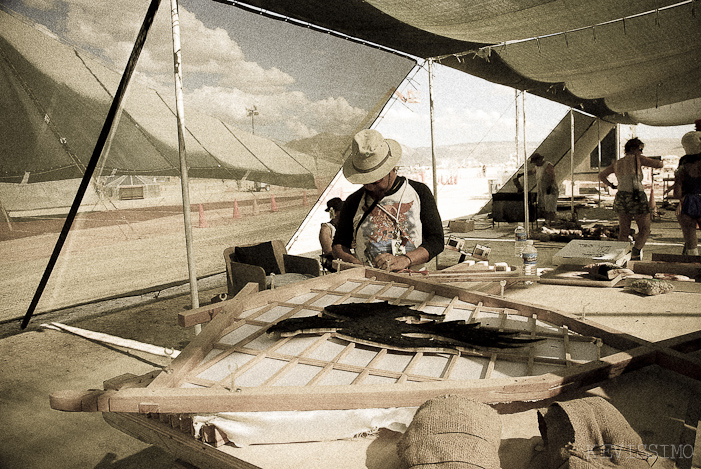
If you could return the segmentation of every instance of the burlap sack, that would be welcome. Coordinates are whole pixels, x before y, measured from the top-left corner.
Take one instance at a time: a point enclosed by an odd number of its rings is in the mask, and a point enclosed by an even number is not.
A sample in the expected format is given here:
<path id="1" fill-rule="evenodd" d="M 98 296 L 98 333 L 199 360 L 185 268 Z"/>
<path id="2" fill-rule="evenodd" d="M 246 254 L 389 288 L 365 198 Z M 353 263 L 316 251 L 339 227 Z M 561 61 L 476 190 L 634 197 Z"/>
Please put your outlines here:
<path id="1" fill-rule="evenodd" d="M 412 422 L 398 443 L 398 454 L 405 467 L 427 469 L 465 469 L 469 468 L 500 469 L 498 452 L 501 438 L 501 423 L 498 413 L 488 405 L 460 396 L 448 395 L 428 400 L 418 409 Z"/>
<path id="2" fill-rule="evenodd" d="M 649 461 L 655 459 L 653 455 L 647 453 L 641 439 L 615 407 L 603 398 L 597 396 L 584 398 L 566 402 L 555 403 L 546 409 L 538 412 L 539 427 L 544 442 L 548 469 L 564 468 L 577 469 L 597 469 L 611 467 L 637 469 L 650 469 Z"/>

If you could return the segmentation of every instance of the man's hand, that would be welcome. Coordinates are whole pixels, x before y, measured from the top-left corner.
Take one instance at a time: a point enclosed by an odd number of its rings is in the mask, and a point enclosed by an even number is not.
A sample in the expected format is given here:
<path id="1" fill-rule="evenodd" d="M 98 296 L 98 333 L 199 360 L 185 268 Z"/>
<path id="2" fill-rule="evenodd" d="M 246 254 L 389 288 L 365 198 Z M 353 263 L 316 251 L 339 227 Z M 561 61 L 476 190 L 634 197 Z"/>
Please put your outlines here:
<path id="1" fill-rule="evenodd" d="M 384 270 L 391 271 L 398 271 L 407 269 L 411 266 L 411 261 L 408 256 L 405 255 L 395 256 L 389 253 L 382 253 L 376 257 L 373 261 L 373 265 L 377 268 Z"/>

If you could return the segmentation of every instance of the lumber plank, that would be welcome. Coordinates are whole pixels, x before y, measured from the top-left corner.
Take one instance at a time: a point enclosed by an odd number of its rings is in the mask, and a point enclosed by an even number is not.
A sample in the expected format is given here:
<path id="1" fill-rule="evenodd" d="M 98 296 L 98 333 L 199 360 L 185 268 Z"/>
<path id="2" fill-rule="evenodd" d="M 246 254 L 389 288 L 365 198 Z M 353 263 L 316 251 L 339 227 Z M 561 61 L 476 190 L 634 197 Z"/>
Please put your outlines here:
<path id="1" fill-rule="evenodd" d="M 178 325 L 182 327 L 188 327 L 209 322 L 218 314 L 225 310 L 224 302 L 207 305 L 189 311 L 178 313 Z M 239 300 L 244 297 L 259 292 L 259 285 L 253 282 L 249 282 L 230 300 Z"/>
<path id="2" fill-rule="evenodd" d="M 684 255 L 672 254 L 656 253 L 652 253 L 652 261 L 668 262 L 679 263 L 701 263 L 701 256 Z"/>
<path id="3" fill-rule="evenodd" d="M 188 434 L 164 424 L 155 419 L 150 419 L 141 415 L 121 413 L 103 413 L 103 418 L 109 425 L 133 437 L 150 444 L 158 446 L 178 458 L 200 468 L 223 469 L 260 469 L 260 467 L 244 461 L 201 441 L 195 439 Z"/>
<path id="4" fill-rule="evenodd" d="M 659 261 L 630 261 L 627 267 L 635 273 L 649 275 L 653 275 L 657 273 L 666 273 L 684 275 L 693 278 L 701 273 L 701 264 L 693 263 L 665 262 Z"/>

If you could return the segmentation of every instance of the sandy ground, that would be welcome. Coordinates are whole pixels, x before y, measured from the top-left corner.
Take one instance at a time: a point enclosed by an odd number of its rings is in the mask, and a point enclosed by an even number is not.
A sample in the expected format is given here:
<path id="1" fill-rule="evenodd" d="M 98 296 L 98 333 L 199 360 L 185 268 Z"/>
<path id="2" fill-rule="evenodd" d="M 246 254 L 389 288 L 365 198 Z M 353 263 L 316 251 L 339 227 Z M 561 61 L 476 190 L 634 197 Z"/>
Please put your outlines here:
<path id="1" fill-rule="evenodd" d="M 176 325 L 177 314 L 190 308 L 189 290 L 174 288 L 158 297 L 145 295 L 130 303 L 123 300 L 39 314 L 24 333 L 19 333 L 17 321 L 0 325 L 0 465 L 3 469 L 26 468 L 170 468 L 175 459 L 172 455 L 143 443 L 109 426 L 100 414 L 56 412 L 50 409 L 47 395 L 58 390 L 101 388 L 103 381 L 124 373 L 140 374 L 167 365 L 169 359 L 107 346 L 65 333 L 40 329 L 40 323 L 55 321 L 169 348 L 181 349 L 195 336 L 192 329 L 183 330 Z M 570 312 L 649 340 L 658 340 L 701 329 L 698 295 L 678 292 L 656 297 L 641 297 L 622 290 L 536 285 L 529 288 L 514 288 L 506 292 L 509 297 Z M 697 426 L 699 415 L 693 404 L 701 395 L 698 383 L 653 366 L 590 391 L 611 400 L 648 443 L 678 445 L 683 426 Z M 536 468 L 529 463 L 533 448 L 540 442 L 534 411 L 504 416 L 505 433 L 501 455 L 504 469 Z M 501 224 L 493 229 L 489 223 L 481 223 L 467 242 L 491 246 L 490 262 L 514 262 L 511 233 L 515 225 Z M 662 222 L 653 223 L 653 235 L 645 252 L 647 260 L 652 252 L 681 253 L 681 237 L 672 214 L 665 213 Z M 297 227 L 294 221 L 304 207 L 249 218 L 237 228 L 237 237 L 243 229 L 270 238 L 260 227 L 273 221 L 280 226 L 275 236 L 284 239 Z M 236 453 L 265 467 L 284 467 L 293 449 L 278 447 L 249 447 Z M 222 246 L 232 236 L 231 224 L 196 230 L 196 236 L 212 248 L 212 265 L 220 263 Z M 87 268 L 100 254 L 110 253 L 111 262 L 115 262 L 121 251 L 109 242 L 86 247 L 86 256 L 78 256 Z M 199 301 L 203 304 L 216 294 L 226 290 L 223 276 L 213 276 L 202 284 Z M 151 239 L 151 243 L 143 246 L 143 252 L 158 251 L 161 244 L 182 242 L 182 235 L 175 230 Z M 540 266 L 547 267 L 563 243 L 538 243 Z M 23 312 L 17 300 L 15 279 L 5 277 L 13 294 L 2 298 L 3 305 L 13 304 L 12 314 Z M 447 252 L 439 257 L 439 267 L 445 267 L 457 261 L 455 253 Z M 344 454 L 337 454 L 338 460 L 306 467 L 342 467 Z M 164 280 L 172 280 L 176 269 L 164 260 Z M 388 469 L 395 466 L 378 466 L 369 455 L 364 455 L 365 467 Z M 31 253 L 33 240 L 26 238 L 23 249 Z M 156 224 L 138 227 L 145 230 L 159 229 Z M 72 281 L 81 282 L 79 274 Z"/>

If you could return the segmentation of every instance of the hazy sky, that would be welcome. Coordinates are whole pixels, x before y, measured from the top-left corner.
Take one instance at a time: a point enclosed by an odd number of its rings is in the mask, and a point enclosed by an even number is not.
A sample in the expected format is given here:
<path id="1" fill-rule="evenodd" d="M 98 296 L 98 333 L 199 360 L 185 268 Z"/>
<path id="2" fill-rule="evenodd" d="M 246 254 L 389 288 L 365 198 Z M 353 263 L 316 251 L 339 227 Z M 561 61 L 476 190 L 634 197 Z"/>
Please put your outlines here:
<path id="1" fill-rule="evenodd" d="M 382 95 L 398 84 L 411 68 L 412 61 L 357 44 L 207 0 L 180 0 L 180 8 L 186 105 L 196 105 L 208 113 L 247 130 L 252 126 L 247 111 L 255 105 L 260 113 L 255 118 L 256 132 L 282 142 L 312 136 L 320 132 L 349 133 Z M 149 2 L 145 0 L 2 0 L 6 6 L 42 24 L 69 42 L 99 55 L 121 70 L 126 62 Z M 437 145 L 485 141 L 513 141 L 515 129 L 514 90 L 438 65 L 434 69 L 435 136 Z M 424 67 L 399 86 L 399 92 L 406 97 L 410 91 L 419 99 L 417 103 L 393 102 L 376 127 L 385 135 L 411 147 L 430 146 L 428 73 Z M 172 50 L 169 1 L 162 0 L 159 13 L 139 62 L 138 75 L 156 87 L 172 88 Z M 567 107 L 527 94 L 526 101 L 526 139 L 532 142 L 540 142 L 568 112 Z M 639 126 L 638 133 L 642 139 L 661 137 L 679 138 L 691 127 L 659 128 Z"/>

